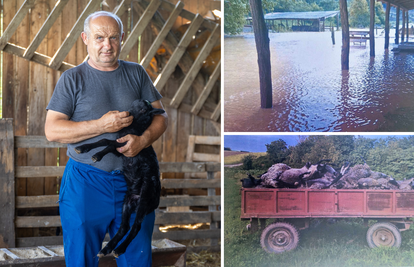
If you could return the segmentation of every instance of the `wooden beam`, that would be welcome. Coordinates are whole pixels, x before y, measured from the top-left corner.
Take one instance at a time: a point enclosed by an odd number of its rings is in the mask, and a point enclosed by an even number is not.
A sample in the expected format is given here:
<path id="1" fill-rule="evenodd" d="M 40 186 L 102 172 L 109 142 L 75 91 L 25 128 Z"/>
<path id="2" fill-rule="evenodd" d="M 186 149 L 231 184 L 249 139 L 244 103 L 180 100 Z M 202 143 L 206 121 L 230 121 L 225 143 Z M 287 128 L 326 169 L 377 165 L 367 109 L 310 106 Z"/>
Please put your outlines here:
<path id="1" fill-rule="evenodd" d="M 21 178 L 46 177 L 58 177 L 63 175 L 64 170 L 65 166 L 16 166 L 15 178 Z M 160 162 L 159 164 L 161 172 L 176 172 L 180 173 L 193 172 L 203 172 L 207 171 L 206 168 L 212 164 L 216 171 L 220 169 L 220 163 L 208 163 L 198 162 Z"/>
<path id="2" fill-rule="evenodd" d="M 193 64 L 190 70 L 185 77 L 179 88 L 172 99 L 170 106 L 177 108 L 181 103 L 188 91 L 190 87 L 196 76 L 200 70 L 205 60 L 210 53 L 214 46 L 215 46 L 217 41 L 220 41 L 220 27 L 218 23 L 215 28 L 209 37 L 206 42 Z"/>
<path id="3" fill-rule="evenodd" d="M 172 189 L 197 188 L 220 188 L 221 186 L 221 179 L 214 179 L 210 180 L 204 179 L 171 179 L 165 178 L 161 180 L 161 184 L 164 188 L 168 189 Z"/>
<path id="4" fill-rule="evenodd" d="M 7 248 L 15 247 L 15 228 L 14 224 L 15 210 L 15 191 L 14 168 L 15 164 L 14 161 L 14 157 L 13 119 L 1 119 L 0 122 L 0 190 L 0 201 L 1 205 L 0 220 L 0 247 Z"/>
<path id="5" fill-rule="evenodd" d="M 221 235 L 221 230 L 219 229 L 215 229 L 217 230 L 192 230 L 174 231 L 170 231 L 165 233 L 159 232 L 154 232 L 153 235 L 153 239 L 160 239 L 167 238 L 171 240 L 182 240 L 203 239 L 209 239 L 211 238 L 220 239 Z"/>
<path id="6" fill-rule="evenodd" d="M 402 26 L 401 39 L 401 43 L 405 42 L 404 41 L 405 33 L 405 24 L 406 24 L 405 22 L 406 18 L 405 14 L 406 14 L 405 10 L 402 10 Z"/>
<path id="7" fill-rule="evenodd" d="M 67 55 L 75 43 L 77 39 L 80 35 L 83 29 L 83 25 L 85 20 L 89 14 L 93 13 L 98 7 L 102 0 L 91 0 L 78 19 L 70 32 L 58 50 L 53 57 L 48 66 L 53 69 L 59 70 L 61 65 L 64 59 Z"/>
<path id="8" fill-rule="evenodd" d="M 9 43 L 8 43 L 4 49 L 3 51 L 12 54 L 16 55 L 22 58 L 23 58 L 24 53 L 25 49 L 16 45 Z M 51 58 L 45 55 L 35 52 L 34 56 L 30 60 L 34 62 L 45 66 L 50 67 L 49 64 L 51 62 Z M 65 62 L 62 62 L 61 67 L 57 70 L 63 72 L 76 66 Z"/>
<path id="9" fill-rule="evenodd" d="M 53 207 L 58 207 L 59 205 L 58 201 L 59 199 L 59 195 L 43 195 L 41 196 L 17 196 L 16 199 L 16 208 L 34 208 Z"/>
<path id="10" fill-rule="evenodd" d="M 212 115 L 211 116 L 211 120 L 216 121 L 218 120 L 221 114 L 221 99 L 220 99 L 218 104 L 217 105 L 217 106 Z"/>
<path id="11" fill-rule="evenodd" d="M 124 61 L 127 57 L 132 48 L 138 40 L 138 38 L 142 33 L 145 29 L 149 23 L 151 19 L 157 10 L 161 3 L 161 0 L 152 0 L 137 23 L 134 27 L 127 39 L 122 46 L 119 58 Z"/>
<path id="12" fill-rule="evenodd" d="M 161 197 L 159 207 L 185 206 L 201 206 L 216 205 L 220 205 L 221 203 L 221 197 L 219 196 L 188 196 L 190 197 L 185 196 L 181 196 L 173 197 L 175 196 L 171 196 L 167 197 Z M 216 189 L 211 189 L 214 190 Z"/>
<path id="13" fill-rule="evenodd" d="M 175 22 L 178 16 L 181 12 L 183 10 L 184 4 L 180 1 L 177 2 L 177 3 L 163 27 L 156 38 L 145 56 L 142 60 L 140 64 L 146 69 L 148 66 L 151 60 L 154 56 L 155 55 L 157 50 L 160 46 L 168 34 Z"/>
<path id="14" fill-rule="evenodd" d="M 22 5 L 4 32 L 0 39 L 0 50 L 4 50 L 5 47 L 10 39 L 13 35 L 24 18 L 29 11 L 34 5 L 35 4 L 35 0 L 26 0 Z"/>
<path id="15" fill-rule="evenodd" d="M 67 148 L 67 144 L 60 143 L 56 142 L 50 142 L 47 140 L 45 136 L 15 136 L 15 148 Z"/>
<path id="16" fill-rule="evenodd" d="M 197 31 L 203 21 L 203 17 L 198 13 L 180 41 L 163 70 L 154 83 L 154 84 L 159 90 L 163 88 L 169 78 L 174 71 L 176 66 L 184 53 L 185 53 L 186 49 L 192 40 L 194 35 Z"/>
<path id="17" fill-rule="evenodd" d="M 53 24 L 59 16 L 65 6 L 69 0 L 59 0 L 56 4 L 46 20 L 37 34 L 28 47 L 23 55 L 23 58 L 30 60 L 33 56 L 36 50 L 49 31 Z"/>
<path id="18" fill-rule="evenodd" d="M 397 6 L 396 15 L 396 22 L 395 39 L 395 44 L 399 44 L 399 30 L 400 14 L 400 8 L 401 7 Z"/>
<path id="19" fill-rule="evenodd" d="M 219 136 L 207 136 L 195 135 L 195 144 L 213 145 L 221 146 L 221 137 Z"/>
<path id="20" fill-rule="evenodd" d="M 193 107 L 191 111 L 191 113 L 197 115 L 201 109 L 208 97 L 213 87 L 221 73 L 221 60 L 220 60 L 217 65 L 211 76 L 210 76 L 208 81 L 202 92 Z"/>

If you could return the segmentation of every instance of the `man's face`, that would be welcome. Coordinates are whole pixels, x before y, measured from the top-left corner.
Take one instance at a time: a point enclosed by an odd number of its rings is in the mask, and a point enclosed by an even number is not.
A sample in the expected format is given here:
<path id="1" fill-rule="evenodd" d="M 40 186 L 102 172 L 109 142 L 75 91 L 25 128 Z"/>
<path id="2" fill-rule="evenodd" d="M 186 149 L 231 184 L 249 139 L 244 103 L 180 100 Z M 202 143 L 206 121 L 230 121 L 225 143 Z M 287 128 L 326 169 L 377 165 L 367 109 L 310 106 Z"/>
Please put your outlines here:
<path id="1" fill-rule="evenodd" d="M 102 16 L 91 19 L 89 27 L 90 29 L 90 36 L 88 37 L 85 32 L 82 32 L 82 37 L 83 41 L 87 46 L 89 57 L 88 63 L 93 67 L 100 70 L 106 71 L 115 70 L 118 66 L 118 59 L 120 51 L 123 34 L 121 35 L 119 27 L 117 23 L 113 18 L 106 16 Z"/>

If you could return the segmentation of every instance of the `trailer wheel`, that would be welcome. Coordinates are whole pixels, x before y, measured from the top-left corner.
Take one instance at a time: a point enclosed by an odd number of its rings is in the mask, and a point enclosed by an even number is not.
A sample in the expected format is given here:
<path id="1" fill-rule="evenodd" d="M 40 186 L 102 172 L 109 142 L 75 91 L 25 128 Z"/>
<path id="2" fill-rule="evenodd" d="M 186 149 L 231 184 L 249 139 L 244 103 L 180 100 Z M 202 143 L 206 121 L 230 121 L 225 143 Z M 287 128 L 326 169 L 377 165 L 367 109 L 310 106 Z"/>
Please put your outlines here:
<path id="1" fill-rule="evenodd" d="M 401 244 L 401 233 L 395 225 L 391 223 L 376 223 L 369 228 L 367 232 L 367 241 L 370 248 L 383 247 L 394 247 L 399 248 Z"/>
<path id="2" fill-rule="evenodd" d="M 269 253 L 273 253 L 277 254 L 292 250 L 296 248 L 299 242 L 299 234 L 295 226 L 291 224 L 283 222 L 278 222 L 268 225 L 263 231 L 261 235 L 261 245 L 264 250 Z"/>

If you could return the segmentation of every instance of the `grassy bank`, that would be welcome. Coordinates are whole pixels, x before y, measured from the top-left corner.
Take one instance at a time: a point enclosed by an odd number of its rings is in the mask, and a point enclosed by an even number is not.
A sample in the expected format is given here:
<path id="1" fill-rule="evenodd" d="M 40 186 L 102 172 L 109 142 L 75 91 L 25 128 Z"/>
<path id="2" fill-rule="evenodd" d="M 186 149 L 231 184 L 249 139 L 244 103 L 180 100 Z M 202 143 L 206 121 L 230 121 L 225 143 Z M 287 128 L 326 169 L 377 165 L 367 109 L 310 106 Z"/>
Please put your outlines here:
<path id="1" fill-rule="evenodd" d="M 255 153 L 241 152 L 229 151 L 225 151 L 224 154 L 224 164 L 227 165 L 235 164 L 244 162 L 243 161 L 243 158 L 250 154 L 251 155 L 253 155 L 257 157 L 263 156 L 267 154 L 266 152 Z"/>
<path id="2" fill-rule="evenodd" d="M 381 248 L 377 249 L 370 249 L 366 242 L 366 235 L 367 227 L 363 226 L 362 221 L 357 219 L 339 221 L 333 224 L 321 221 L 314 221 L 309 229 L 300 231 L 300 240 L 298 248 L 293 251 L 278 255 L 268 254 L 262 250 L 260 243 L 260 232 L 253 234 L 246 230 L 247 221 L 240 221 L 240 215 L 241 201 L 239 192 L 241 185 L 239 180 L 247 175 L 239 168 L 225 168 L 224 187 L 225 194 L 224 205 L 224 266 L 280 266 L 287 267 L 324 266 L 328 267 L 337 266 L 414 266 L 414 229 L 402 232 L 402 245 L 400 249 Z"/>

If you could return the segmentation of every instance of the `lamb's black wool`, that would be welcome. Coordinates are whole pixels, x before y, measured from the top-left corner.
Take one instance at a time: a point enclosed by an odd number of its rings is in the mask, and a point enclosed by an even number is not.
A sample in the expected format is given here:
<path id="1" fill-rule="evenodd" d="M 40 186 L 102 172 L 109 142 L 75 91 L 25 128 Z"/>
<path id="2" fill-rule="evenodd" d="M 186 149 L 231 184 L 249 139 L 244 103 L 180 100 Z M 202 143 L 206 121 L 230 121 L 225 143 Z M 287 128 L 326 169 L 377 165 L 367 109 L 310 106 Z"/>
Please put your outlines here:
<path id="1" fill-rule="evenodd" d="M 92 158 L 94 162 L 99 161 L 108 153 L 113 153 L 118 156 L 121 156 L 123 161 L 123 170 L 127 186 L 127 191 L 124 199 L 121 225 L 117 233 L 98 254 L 99 258 L 113 251 L 116 257 L 124 253 L 127 247 L 136 236 L 141 227 L 141 224 L 145 216 L 155 210 L 159 204 L 161 187 L 160 182 L 160 175 L 158 161 L 152 146 L 147 147 L 134 157 L 126 157 L 115 149 L 123 146 L 127 143 L 119 143 L 115 140 L 102 139 L 98 142 L 79 146 L 74 149 L 78 153 L 84 153 L 101 146 L 107 146 L 103 150 L 97 153 Z M 149 101 L 143 100 L 135 100 L 129 112 L 133 117 L 133 121 L 131 125 L 122 129 L 118 133 L 118 138 L 131 134 L 141 136 L 150 125 L 154 116 L 166 112 L 162 109 L 157 109 L 152 107 Z M 135 211 L 136 217 L 129 234 L 125 240 L 115 249 L 116 246 L 127 233 L 130 228 L 129 224 L 130 216 Z"/>

